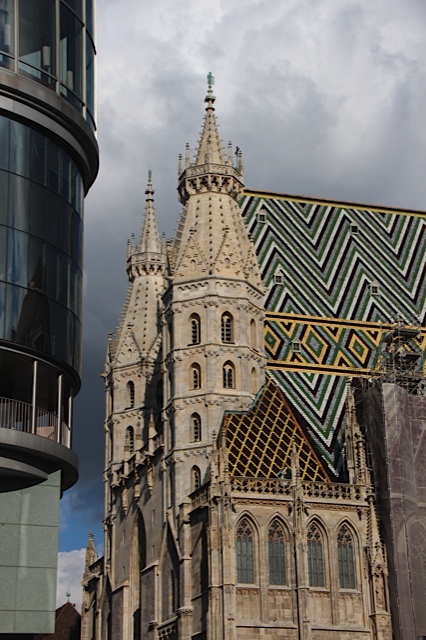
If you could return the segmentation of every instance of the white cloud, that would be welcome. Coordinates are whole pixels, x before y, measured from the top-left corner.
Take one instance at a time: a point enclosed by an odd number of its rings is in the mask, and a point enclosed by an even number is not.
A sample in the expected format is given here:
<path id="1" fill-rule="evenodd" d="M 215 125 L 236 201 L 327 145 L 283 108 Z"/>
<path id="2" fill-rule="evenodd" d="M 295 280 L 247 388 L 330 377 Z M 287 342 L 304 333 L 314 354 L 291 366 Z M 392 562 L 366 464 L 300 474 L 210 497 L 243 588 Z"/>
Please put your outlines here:
<path id="1" fill-rule="evenodd" d="M 82 594 L 82 587 L 81 585 L 84 571 L 86 548 L 72 550 L 68 552 L 59 552 L 58 557 L 57 592 L 56 604 L 57 608 L 63 605 L 67 600 L 67 592 L 70 592 L 70 600 L 76 607 L 81 612 Z"/>

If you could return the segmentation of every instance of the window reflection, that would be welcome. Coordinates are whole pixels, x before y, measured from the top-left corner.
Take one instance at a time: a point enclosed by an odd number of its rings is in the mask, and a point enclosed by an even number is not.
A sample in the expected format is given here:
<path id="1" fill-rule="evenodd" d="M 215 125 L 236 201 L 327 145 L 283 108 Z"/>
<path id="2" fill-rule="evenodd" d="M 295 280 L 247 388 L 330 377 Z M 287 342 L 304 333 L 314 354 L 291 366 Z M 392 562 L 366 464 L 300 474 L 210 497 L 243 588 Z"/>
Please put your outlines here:
<path id="1" fill-rule="evenodd" d="M 80 17 L 82 17 L 82 0 L 62 0 L 62 5 L 64 2 L 72 9 L 73 9 L 76 14 Z"/>
<path id="2" fill-rule="evenodd" d="M 7 246 L 7 230 L 5 226 L 0 226 L 0 281 L 6 281 L 6 258 L 7 252 L 6 254 Z"/>
<path id="3" fill-rule="evenodd" d="M 40 256 L 36 269 L 28 285 L 28 291 L 23 300 L 20 315 L 17 326 L 16 335 L 16 342 L 37 349 L 47 352 L 51 352 L 50 343 L 50 319 L 49 304 L 47 296 L 43 292 L 43 271 L 42 260 Z"/>
<path id="4" fill-rule="evenodd" d="M 22 74 L 32 78 L 55 90 L 55 80 L 52 76 L 56 73 L 55 63 L 56 39 L 55 21 L 56 21 L 54 0 L 20 0 L 19 31 L 19 47 L 20 69 Z"/>
<path id="5" fill-rule="evenodd" d="M 19 0 L 19 73 L 44 85 L 54 91 L 60 89 L 61 95 L 81 112 L 85 102 L 87 106 L 87 119 L 92 130 L 96 130 L 94 119 L 94 64 L 95 48 L 93 43 L 94 27 L 93 0 L 86 0 L 85 4 L 86 10 L 83 16 L 83 0 L 63 0 L 59 3 L 54 0 Z M 0 68 L 15 70 L 15 23 L 14 0 L 0 0 Z M 83 47 L 86 47 L 86 86 L 83 86 Z M 59 53 L 59 68 L 55 67 Z M 59 10 L 59 17 L 56 12 L 56 6 Z"/>
<path id="6" fill-rule="evenodd" d="M 90 117 L 94 128 L 94 116 L 95 102 L 94 97 L 95 75 L 95 49 L 92 41 L 89 35 L 86 35 L 86 102 L 88 114 Z"/>
<path id="7" fill-rule="evenodd" d="M 6 286 L 4 283 L 0 282 L 0 337 L 4 338 L 5 336 L 5 311 L 6 291 Z"/>
<path id="8" fill-rule="evenodd" d="M 9 169 L 9 139 L 10 123 L 9 119 L 0 116 L 0 169 Z"/>
<path id="9" fill-rule="evenodd" d="M 81 77 L 82 67 L 82 24 L 69 9 L 63 5 L 61 6 L 60 27 L 60 80 L 62 84 L 61 93 L 67 97 L 78 109 L 82 104 L 73 94 L 81 97 L 82 93 Z"/>
<path id="10" fill-rule="evenodd" d="M 12 58 L 11 57 L 14 53 L 14 4 L 13 0 L 0 0 L 0 67 L 7 68 L 11 67 Z"/>
<path id="11" fill-rule="evenodd" d="M 82 272 L 81 268 L 83 223 L 81 217 L 84 193 L 81 175 L 72 159 L 53 142 L 41 134 L 17 122 L 10 121 L 0 116 L 0 190 L 2 194 L 0 209 L 0 338 L 13 341 L 48 353 L 67 362 L 78 371 L 80 370 L 81 334 Z"/>
<path id="12" fill-rule="evenodd" d="M 0 192 L 2 197 L 0 199 L 0 224 L 7 225 L 8 221 L 8 213 L 9 193 L 8 174 L 0 169 Z"/>
<path id="13" fill-rule="evenodd" d="M 8 282 L 26 287 L 29 280 L 27 266 L 29 236 L 9 228 L 8 237 L 8 253 L 7 278 Z"/>
<path id="14" fill-rule="evenodd" d="M 84 191 L 81 174 L 72 159 L 56 144 L 41 134 L 20 123 L 0 116 L 0 169 L 7 170 L 18 176 L 29 178 L 38 184 L 47 187 L 59 195 L 68 202 L 81 214 L 83 210 Z M 23 190 L 22 181 L 18 188 L 19 192 Z"/>

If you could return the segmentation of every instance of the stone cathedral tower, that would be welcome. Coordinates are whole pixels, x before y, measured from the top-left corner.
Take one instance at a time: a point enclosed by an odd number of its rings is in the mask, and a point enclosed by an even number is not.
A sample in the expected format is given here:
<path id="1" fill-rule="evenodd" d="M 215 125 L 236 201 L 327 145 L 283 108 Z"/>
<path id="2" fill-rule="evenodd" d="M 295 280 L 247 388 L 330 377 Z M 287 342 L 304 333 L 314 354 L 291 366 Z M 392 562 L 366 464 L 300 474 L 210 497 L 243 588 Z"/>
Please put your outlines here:
<path id="1" fill-rule="evenodd" d="M 105 530 L 105 556 L 85 565 L 82 640 L 253 640 L 261 635 L 271 640 L 391 640 L 385 549 L 380 538 L 370 471 L 367 466 L 364 439 L 348 384 L 348 479 L 342 483 L 331 473 L 304 426 L 266 370 L 264 350 L 264 291 L 257 257 L 239 206 L 243 193 L 243 165 L 241 151 L 224 150 L 219 136 L 214 106 L 213 79 L 209 73 L 204 122 L 195 155 L 188 148 L 179 161 L 178 194 L 183 207 L 175 240 L 161 242 L 155 216 L 151 174 L 148 180 L 144 221 L 139 244 L 133 238 L 128 247 L 127 271 L 131 285 L 116 335 L 110 337 L 104 376 L 106 393 Z M 93 539 L 89 541 L 88 557 L 92 558 Z"/>

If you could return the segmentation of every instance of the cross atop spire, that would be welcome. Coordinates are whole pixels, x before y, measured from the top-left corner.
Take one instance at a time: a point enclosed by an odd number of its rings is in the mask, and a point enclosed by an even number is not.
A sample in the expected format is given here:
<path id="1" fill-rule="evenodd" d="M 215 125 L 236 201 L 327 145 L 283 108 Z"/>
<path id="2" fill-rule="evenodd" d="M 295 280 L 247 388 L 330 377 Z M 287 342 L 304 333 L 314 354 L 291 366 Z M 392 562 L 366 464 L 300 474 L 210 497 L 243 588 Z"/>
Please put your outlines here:
<path id="1" fill-rule="evenodd" d="M 206 107 L 206 112 L 201 137 L 197 151 L 195 165 L 201 165 L 209 163 L 218 164 L 225 164 L 225 156 L 221 140 L 219 136 L 217 123 L 215 113 L 214 103 L 216 98 L 213 94 L 214 77 L 210 71 L 207 77 L 208 88 L 205 99 Z"/>

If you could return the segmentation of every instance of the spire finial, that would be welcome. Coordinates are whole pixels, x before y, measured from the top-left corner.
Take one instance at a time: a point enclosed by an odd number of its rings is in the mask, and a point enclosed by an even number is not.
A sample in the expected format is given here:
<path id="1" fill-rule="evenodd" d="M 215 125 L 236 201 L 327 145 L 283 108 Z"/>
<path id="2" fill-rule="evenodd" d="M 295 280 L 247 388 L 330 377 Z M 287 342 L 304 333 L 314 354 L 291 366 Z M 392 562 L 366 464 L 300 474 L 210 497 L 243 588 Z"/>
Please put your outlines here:
<path id="1" fill-rule="evenodd" d="M 154 191 L 152 187 L 152 172 L 150 168 L 148 171 L 148 178 L 147 187 L 145 193 L 147 196 L 146 201 L 148 202 L 149 200 L 153 201 L 153 196 L 155 192 Z"/>
<path id="2" fill-rule="evenodd" d="M 207 76 L 207 80 L 208 88 L 207 94 L 205 98 L 205 103 L 207 103 L 207 107 L 206 108 L 207 110 L 211 109 L 214 110 L 213 106 L 215 101 L 215 97 L 213 94 L 213 87 L 215 83 L 215 79 L 212 73 L 210 71 Z"/>

